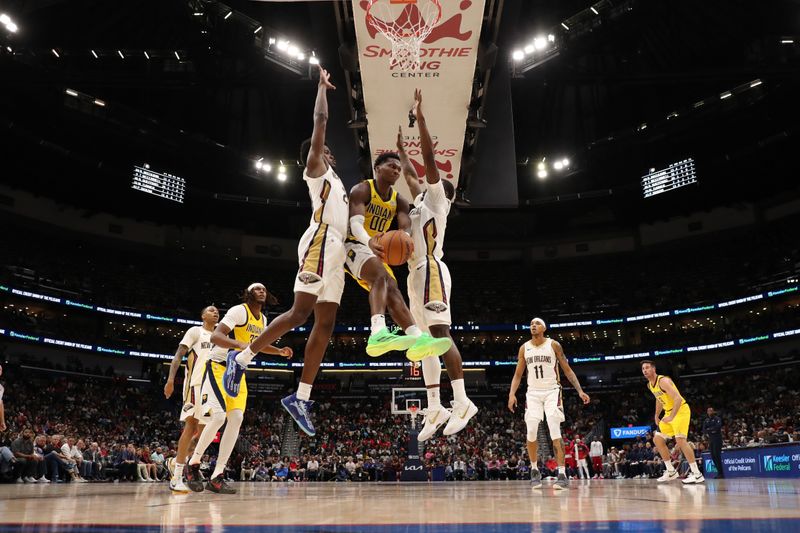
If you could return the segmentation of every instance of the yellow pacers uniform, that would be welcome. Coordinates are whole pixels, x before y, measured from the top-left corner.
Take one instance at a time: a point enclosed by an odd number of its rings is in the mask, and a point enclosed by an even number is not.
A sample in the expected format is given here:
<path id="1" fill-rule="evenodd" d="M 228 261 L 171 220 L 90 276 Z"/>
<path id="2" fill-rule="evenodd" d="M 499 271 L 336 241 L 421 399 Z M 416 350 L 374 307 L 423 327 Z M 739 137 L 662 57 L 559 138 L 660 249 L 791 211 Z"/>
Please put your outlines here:
<path id="1" fill-rule="evenodd" d="M 367 180 L 370 188 L 370 200 L 365 209 L 364 220 L 364 228 L 370 237 L 388 231 L 397 213 L 397 191 L 393 189 L 389 200 L 383 200 L 377 190 L 374 179 Z M 345 265 L 347 271 L 364 289 L 369 290 L 368 284 L 359 277 L 361 268 L 366 261 L 374 255 L 370 249 L 358 241 L 350 233 L 346 241 L 346 248 L 347 252 Z M 384 263 L 384 267 L 392 278 L 396 278 L 391 268 Z"/>
<path id="2" fill-rule="evenodd" d="M 680 437 L 687 438 L 691 415 L 691 411 L 689 405 L 678 390 L 678 393 L 682 401 L 677 413 L 672 421 L 667 423 L 662 420 L 659 424 L 659 431 L 664 435 L 668 437 Z M 664 410 L 663 418 L 672 414 L 674 403 L 672 398 L 660 388 L 660 381 L 666 376 L 658 375 L 654 386 L 648 382 L 648 388 L 653 394 L 658 402 L 660 402 Z M 673 385 L 677 389 L 673 381 Z"/>
<path id="3" fill-rule="evenodd" d="M 248 393 L 245 375 L 242 378 L 238 395 L 234 398 L 227 395 L 223 385 L 223 378 L 226 366 L 227 348 L 215 347 L 209 356 L 205 380 L 202 391 L 202 414 L 206 416 L 214 412 L 226 412 L 237 409 L 245 410 Z M 248 344 L 257 338 L 267 325 L 266 315 L 262 312 L 258 318 L 254 316 L 248 305 L 241 304 L 231 308 L 221 322 L 230 328 L 229 336 L 238 341 Z"/>

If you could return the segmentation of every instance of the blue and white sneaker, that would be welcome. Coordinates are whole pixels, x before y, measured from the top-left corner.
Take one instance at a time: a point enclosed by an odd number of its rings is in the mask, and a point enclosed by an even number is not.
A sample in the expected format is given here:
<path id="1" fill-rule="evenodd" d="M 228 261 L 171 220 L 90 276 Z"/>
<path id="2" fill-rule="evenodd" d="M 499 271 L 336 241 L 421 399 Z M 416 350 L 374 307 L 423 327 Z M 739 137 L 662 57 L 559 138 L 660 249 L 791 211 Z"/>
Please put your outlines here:
<path id="1" fill-rule="evenodd" d="M 236 356 L 241 352 L 236 350 L 231 350 L 228 352 L 225 372 L 223 378 L 223 386 L 225 391 L 230 397 L 234 398 L 238 396 L 240 387 L 241 380 L 245 373 L 245 367 L 242 367 L 236 360 Z"/>
<path id="2" fill-rule="evenodd" d="M 293 418 L 303 432 L 310 436 L 315 436 L 315 429 L 309 413 L 310 409 L 314 402 L 310 400 L 304 400 L 298 399 L 295 393 L 282 399 L 281 403 L 284 408 Z"/>

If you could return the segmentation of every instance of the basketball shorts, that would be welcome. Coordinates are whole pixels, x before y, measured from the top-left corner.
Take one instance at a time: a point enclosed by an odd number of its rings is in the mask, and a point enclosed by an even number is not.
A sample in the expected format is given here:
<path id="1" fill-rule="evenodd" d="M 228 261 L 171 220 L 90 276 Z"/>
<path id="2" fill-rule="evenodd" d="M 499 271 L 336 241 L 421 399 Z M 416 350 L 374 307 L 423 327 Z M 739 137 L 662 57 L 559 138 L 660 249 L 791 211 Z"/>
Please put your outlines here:
<path id="1" fill-rule="evenodd" d="M 340 303 L 344 287 L 344 262 L 345 252 L 342 235 L 327 224 L 317 224 L 309 226 L 301 238 L 298 248 L 299 269 L 294 286 L 294 292 L 302 292 L 316 295 L 319 302 L 327 302 Z"/>
<path id="2" fill-rule="evenodd" d="M 560 423 L 564 421 L 565 417 L 561 395 L 561 387 L 550 390 L 529 390 L 526 394 L 526 404 L 525 421 L 529 431 L 539 430 L 530 426 L 532 422 L 546 420 Z"/>
<path id="3" fill-rule="evenodd" d="M 662 419 L 659 424 L 659 432 L 668 437 L 678 437 L 687 438 L 691 415 L 690 407 L 684 402 L 680 407 L 675 417 L 670 423 L 665 423 Z M 666 414 L 662 416 L 667 416 Z"/>
<path id="4" fill-rule="evenodd" d="M 226 366 L 225 364 L 217 361 L 208 361 L 205 377 L 202 387 L 200 400 L 201 400 L 199 412 L 195 416 L 200 421 L 216 413 L 225 413 L 237 409 L 244 411 L 246 407 L 248 390 L 247 392 L 246 376 L 243 376 L 240 386 L 239 394 L 234 398 L 227 395 L 223 386 L 223 378 Z"/>
<path id="5" fill-rule="evenodd" d="M 358 283 L 363 288 L 368 291 L 370 290 L 369 284 L 361 278 L 361 271 L 364 264 L 370 259 L 376 257 L 370 248 L 360 242 L 353 239 L 347 239 L 345 242 L 345 249 L 346 255 L 345 266 L 347 271 Z M 390 266 L 383 264 L 387 272 L 392 278 L 396 280 L 394 273 Z"/>
<path id="6" fill-rule="evenodd" d="M 592 456 L 592 460 L 593 468 L 596 472 L 598 472 L 603 469 L 602 468 L 603 465 L 602 456 Z"/>
<path id="7" fill-rule="evenodd" d="M 179 421 L 184 422 L 188 417 L 192 417 L 196 419 L 200 419 L 199 409 L 200 411 L 200 399 L 202 395 L 202 384 L 200 385 L 192 386 L 184 389 L 184 399 Z"/>
<path id="8" fill-rule="evenodd" d="M 435 325 L 451 325 L 451 313 L 449 305 L 451 294 L 451 279 L 449 270 L 445 263 L 432 257 L 428 256 L 409 269 L 409 274 L 407 284 L 410 310 L 416 324 L 424 331 L 428 331 L 429 327 Z"/>

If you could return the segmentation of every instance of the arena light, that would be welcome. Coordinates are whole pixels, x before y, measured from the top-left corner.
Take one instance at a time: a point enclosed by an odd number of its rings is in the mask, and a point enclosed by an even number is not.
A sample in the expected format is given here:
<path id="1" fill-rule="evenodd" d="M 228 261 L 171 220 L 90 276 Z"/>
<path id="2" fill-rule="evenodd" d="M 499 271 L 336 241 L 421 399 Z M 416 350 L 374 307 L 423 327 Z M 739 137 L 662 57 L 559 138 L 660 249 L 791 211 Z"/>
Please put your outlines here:
<path id="1" fill-rule="evenodd" d="M 193 16 L 201 16 L 204 14 L 201 12 L 195 12 L 194 11 Z"/>
<path id="2" fill-rule="evenodd" d="M 66 89 L 65 93 L 70 96 L 76 97 L 78 96 L 78 92 L 72 89 L 68 89 L 70 88 Z"/>
<path id="3" fill-rule="evenodd" d="M 637 131 L 643 131 L 648 128 L 646 123 L 642 123 L 637 129 Z"/>
<path id="4" fill-rule="evenodd" d="M 749 86 L 752 88 L 756 87 L 762 84 L 762 81 L 759 79 L 752 81 Z"/>
<path id="5" fill-rule="evenodd" d="M 223 18 L 225 20 L 227 20 L 233 13 L 233 11 L 229 11 Z"/>
<path id="6" fill-rule="evenodd" d="M 10 17 L 7 14 L 3 13 L 4 14 L 0 14 L 0 23 L 7 25 L 12 22 Z"/>
<path id="7" fill-rule="evenodd" d="M 319 65 L 319 60 L 316 56 L 312 55 L 313 56 L 309 57 L 309 63 L 313 65 Z"/>
<path id="8" fill-rule="evenodd" d="M 674 111 L 667 116 L 667 120 L 669 120 L 680 117 L 679 116 L 679 113 L 676 111 Z"/>
<path id="9" fill-rule="evenodd" d="M 146 59 L 149 60 L 150 58 L 150 57 L 147 51 L 145 51 L 143 52 Z"/>
<path id="10" fill-rule="evenodd" d="M 268 40 L 268 44 L 271 45 L 275 45 L 276 43 L 276 39 L 274 37 L 270 37 Z"/>
<path id="11" fill-rule="evenodd" d="M 257 34 L 263 29 L 263 26 L 258 26 L 254 31 L 254 32 L 252 33 Z"/>
<path id="12" fill-rule="evenodd" d="M 54 47 L 53 49 L 51 49 L 52 54 L 57 58 L 60 58 L 60 56 L 58 52 Z"/>
<path id="13" fill-rule="evenodd" d="M 117 50 L 117 52 L 121 59 L 125 59 L 125 57 L 122 51 L 121 50 Z M 146 56 L 146 51 L 145 54 Z"/>
<path id="14" fill-rule="evenodd" d="M 568 168 L 570 165 L 570 160 L 567 158 L 563 158 L 561 162 L 564 167 L 564 168 Z"/>
<path id="15" fill-rule="evenodd" d="M 177 60 L 178 59 L 180 62 L 180 58 L 181 59 L 179 54 L 178 51 L 174 51 L 174 54 Z"/>
<path id="16" fill-rule="evenodd" d="M 93 103 L 98 106 L 101 107 L 105 107 L 106 105 L 105 101 L 98 99 L 94 99 Z"/>
<path id="17" fill-rule="evenodd" d="M 277 48 L 281 51 L 285 51 L 289 48 L 289 44 L 287 41 L 283 40 L 278 40 L 277 44 Z"/>
<path id="18" fill-rule="evenodd" d="M 263 171 L 268 173 L 272 171 L 272 167 L 270 164 L 266 163 L 264 163 L 262 167 Z"/>
<path id="19" fill-rule="evenodd" d="M 559 171 L 563 169 L 564 167 L 561 161 L 556 161 L 553 166 L 554 168 L 554 169 Z"/>
<path id="20" fill-rule="evenodd" d="M 92 55 L 95 59 L 98 59 L 98 55 L 94 49 L 90 50 L 90 51 Z"/>
<path id="21" fill-rule="evenodd" d="M 263 166 L 263 164 L 261 160 L 257 160 L 254 165 L 257 170 L 261 170 Z"/>
<path id="22" fill-rule="evenodd" d="M 521 50 L 514 50 L 512 54 L 512 59 L 516 61 L 520 61 L 520 60 L 524 59 L 524 52 Z"/>
<path id="23" fill-rule="evenodd" d="M 286 51 L 291 57 L 296 57 L 299 52 L 299 51 L 298 47 L 294 45 L 290 45 Z"/>
<path id="24" fill-rule="evenodd" d="M 297 59 L 301 61 L 305 59 L 305 54 L 301 52 L 299 52 L 296 57 L 297 57 Z"/>
<path id="25" fill-rule="evenodd" d="M 284 173 L 280 173 L 277 175 L 277 179 L 282 182 L 285 182 L 287 179 L 287 175 Z"/>
<path id="26" fill-rule="evenodd" d="M 279 174 L 285 174 L 286 172 L 286 167 L 282 164 L 281 164 L 278 169 Z"/>
<path id="27" fill-rule="evenodd" d="M 566 23 L 562 22 L 561 25 L 566 31 L 569 31 L 569 27 Z"/>
<path id="28" fill-rule="evenodd" d="M 729 91 L 727 91 L 721 94 L 720 95 L 720 99 L 723 100 L 731 97 L 732 95 L 733 94 Z"/>
<path id="29" fill-rule="evenodd" d="M 537 177 L 541 179 L 543 179 L 547 178 L 548 174 L 546 170 L 538 170 L 537 173 Z"/>
<path id="30" fill-rule="evenodd" d="M 597 9 L 593 6 L 591 6 L 590 9 L 595 15 L 599 15 L 599 13 Z"/>
<path id="31" fill-rule="evenodd" d="M 11 22 L 6 25 L 6 29 L 11 33 L 15 33 L 18 31 L 18 27 L 15 23 Z"/>
<path id="32" fill-rule="evenodd" d="M 555 41 L 555 35 L 551 33 L 552 34 L 548 34 L 547 38 L 550 43 L 554 43 Z"/>
<path id="33" fill-rule="evenodd" d="M 526 46 L 525 47 L 523 50 L 525 54 L 530 54 L 534 52 L 535 50 L 535 48 L 533 44 L 530 44 Z"/>
<path id="34" fill-rule="evenodd" d="M 547 40 L 545 37 L 539 36 L 534 39 L 534 43 L 533 43 L 536 50 L 544 50 L 547 46 Z"/>
<path id="35" fill-rule="evenodd" d="M 781 39 L 781 44 L 794 44 L 794 40 L 792 39 Z"/>

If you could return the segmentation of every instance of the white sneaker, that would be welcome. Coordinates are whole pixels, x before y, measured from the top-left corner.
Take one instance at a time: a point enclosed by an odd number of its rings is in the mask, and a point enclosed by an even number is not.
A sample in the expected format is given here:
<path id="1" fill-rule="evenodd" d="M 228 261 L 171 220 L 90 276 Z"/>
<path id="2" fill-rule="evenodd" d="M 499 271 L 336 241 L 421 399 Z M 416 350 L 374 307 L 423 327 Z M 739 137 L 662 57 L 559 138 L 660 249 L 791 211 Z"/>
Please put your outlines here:
<path id="1" fill-rule="evenodd" d="M 471 418 L 477 414 L 478 410 L 477 406 L 470 400 L 465 404 L 454 400 L 451 402 L 452 408 L 452 415 L 443 432 L 443 435 L 447 436 L 455 434 L 462 430 L 467 424 Z"/>
<path id="2" fill-rule="evenodd" d="M 23 479 L 25 483 L 36 483 L 36 479 L 32 477 L 25 477 Z"/>
<path id="3" fill-rule="evenodd" d="M 170 490 L 175 493 L 180 493 L 182 494 L 191 492 L 188 486 L 186 486 L 182 479 L 178 479 L 172 478 L 169 483 Z"/>
<path id="4" fill-rule="evenodd" d="M 22 477 L 16 479 L 16 483 L 24 483 L 25 481 Z"/>
<path id="5" fill-rule="evenodd" d="M 51 483 L 51 481 L 44 476 L 43 476 L 36 480 L 38 484 L 39 483 Z"/>
<path id="6" fill-rule="evenodd" d="M 440 427 L 451 418 L 451 412 L 447 409 L 440 405 L 440 406 L 425 409 L 425 423 L 418 435 L 418 441 L 422 442 L 432 437 L 438 429 Z"/>
<path id="7" fill-rule="evenodd" d="M 688 475 L 681 482 L 686 485 L 703 483 L 705 480 L 702 474 L 697 475 L 690 471 Z"/>
<path id="8" fill-rule="evenodd" d="M 657 482 L 661 483 L 662 482 L 666 482 L 675 480 L 679 478 L 679 474 L 676 469 L 671 472 L 669 471 L 665 471 L 663 475 L 657 479 Z"/>

